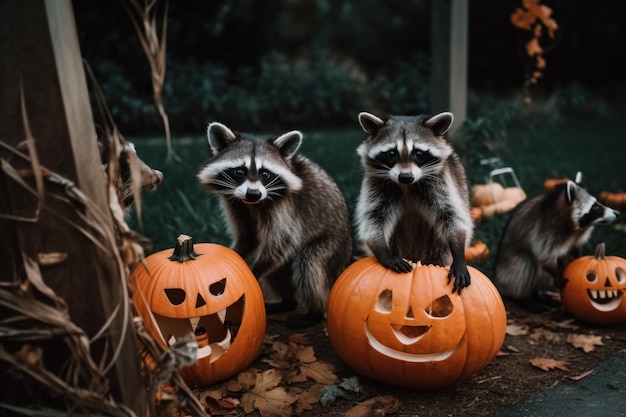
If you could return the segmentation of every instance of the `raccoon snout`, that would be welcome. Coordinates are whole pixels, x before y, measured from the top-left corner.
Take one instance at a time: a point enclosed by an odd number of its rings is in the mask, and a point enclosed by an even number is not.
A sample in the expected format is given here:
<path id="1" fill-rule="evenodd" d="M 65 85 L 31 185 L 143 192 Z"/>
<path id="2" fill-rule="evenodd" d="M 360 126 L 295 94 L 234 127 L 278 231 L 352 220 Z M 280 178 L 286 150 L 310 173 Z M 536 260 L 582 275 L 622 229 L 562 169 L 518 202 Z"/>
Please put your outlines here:
<path id="1" fill-rule="evenodd" d="M 162 183 L 164 178 L 164 174 L 160 171 L 152 168 L 151 173 L 151 178 L 145 186 L 146 190 L 152 190 L 156 189 L 157 186 Z"/>
<path id="2" fill-rule="evenodd" d="M 413 182 L 414 178 L 412 174 L 403 172 L 398 175 L 398 182 L 402 184 L 410 184 Z"/>
<path id="3" fill-rule="evenodd" d="M 257 189 L 248 189 L 246 192 L 245 198 L 247 202 L 257 202 L 261 199 L 262 195 L 261 191 Z"/>

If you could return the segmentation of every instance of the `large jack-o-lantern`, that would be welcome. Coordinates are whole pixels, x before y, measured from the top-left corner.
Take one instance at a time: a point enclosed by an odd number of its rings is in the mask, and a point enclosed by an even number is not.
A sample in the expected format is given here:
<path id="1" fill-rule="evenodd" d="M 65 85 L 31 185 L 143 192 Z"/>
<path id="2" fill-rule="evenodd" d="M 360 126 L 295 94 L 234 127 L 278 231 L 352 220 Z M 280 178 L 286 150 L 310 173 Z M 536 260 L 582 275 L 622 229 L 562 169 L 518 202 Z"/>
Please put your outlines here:
<path id="1" fill-rule="evenodd" d="M 504 340 L 506 329 L 506 311 L 498 291 L 488 278 L 474 268 L 468 267 L 472 281 L 470 286 L 463 289 L 461 295 L 452 292 L 452 283 L 448 284 L 448 268 L 431 265 L 418 265 L 409 273 L 396 273 L 380 265 L 375 257 L 367 257 L 357 261 L 348 267 L 338 279 L 330 293 L 327 315 L 328 333 L 333 347 L 339 356 L 356 372 L 389 385 L 415 389 L 430 389 L 444 387 L 467 378 L 485 367 L 497 354 Z"/>
<path id="2" fill-rule="evenodd" d="M 563 274 L 566 282 L 560 292 L 562 303 L 567 311 L 575 317 L 589 323 L 603 325 L 617 325 L 626 323 L 626 303 L 623 299 L 626 288 L 626 259 L 616 256 L 605 256 L 605 243 L 599 243 L 594 256 L 584 256 L 576 259 L 569 263 Z"/>
<path id="3" fill-rule="evenodd" d="M 203 386 L 225 379 L 246 368 L 258 355 L 262 347 L 266 328 L 266 317 L 263 296 L 260 286 L 245 261 L 234 251 L 221 245 L 209 243 L 193 244 L 190 236 L 180 235 L 174 250 L 168 249 L 150 255 L 131 272 L 131 282 L 135 285 L 133 301 L 149 332 L 164 348 L 173 344 L 176 340 L 193 332 L 198 340 L 197 364 L 183 367 L 181 373 L 186 382 L 193 386 Z"/>

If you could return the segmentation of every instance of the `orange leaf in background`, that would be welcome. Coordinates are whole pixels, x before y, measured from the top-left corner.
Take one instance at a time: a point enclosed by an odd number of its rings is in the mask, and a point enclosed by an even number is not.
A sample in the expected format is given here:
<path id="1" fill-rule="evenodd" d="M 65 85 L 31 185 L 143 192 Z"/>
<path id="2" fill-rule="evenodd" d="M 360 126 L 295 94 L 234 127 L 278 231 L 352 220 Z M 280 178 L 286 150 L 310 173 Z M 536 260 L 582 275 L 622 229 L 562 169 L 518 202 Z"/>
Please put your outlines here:
<path id="1" fill-rule="evenodd" d="M 543 51 L 539 44 L 539 42 L 537 38 L 533 38 L 528 42 L 526 44 L 526 48 L 528 56 L 540 55 Z"/>
<path id="2" fill-rule="evenodd" d="M 522 29 L 531 30 L 532 26 L 536 20 L 536 17 L 521 8 L 517 8 L 514 13 L 511 14 L 511 21 L 514 26 Z"/>
<path id="3" fill-rule="evenodd" d="M 525 8 L 530 10 L 535 8 L 539 6 L 540 0 L 522 0 L 522 4 Z"/>
<path id="4" fill-rule="evenodd" d="M 552 13 L 552 9 L 547 6 L 543 5 L 540 8 L 540 12 L 538 15 L 538 17 L 541 21 L 548 31 L 548 35 L 552 38 L 554 38 L 556 30 L 559 28 L 555 20 L 551 19 L 550 17 Z"/>
<path id="5" fill-rule="evenodd" d="M 539 69 L 543 69 L 546 67 L 546 63 L 542 56 L 537 56 L 536 59 L 536 67 Z"/>

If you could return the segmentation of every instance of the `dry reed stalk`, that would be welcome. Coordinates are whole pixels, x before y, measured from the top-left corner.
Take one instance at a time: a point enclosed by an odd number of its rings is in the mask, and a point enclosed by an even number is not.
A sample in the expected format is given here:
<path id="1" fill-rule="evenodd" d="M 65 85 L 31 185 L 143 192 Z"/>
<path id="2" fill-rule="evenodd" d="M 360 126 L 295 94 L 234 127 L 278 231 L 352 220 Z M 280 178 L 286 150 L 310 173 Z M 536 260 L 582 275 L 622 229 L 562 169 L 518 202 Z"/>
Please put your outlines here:
<path id="1" fill-rule="evenodd" d="M 168 5 L 166 1 L 161 26 L 161 32 L 159 36 L 157 20 L 157 9 L 156 7 L 158 0 L 144 0 L 142 5 L 136 0 L 126 0 L 130 5 L 132 10 L 124 3 L 127 9 L 137 33 L 141 44 L 150 66 L 152 75 L 152 82 L 154 101 L 163 122 L 166 136 L 166 140 L 168 152 L 167 157 L 168 162 L 173 160 L 180 161 L 181 159 L 174 151 L 171 139 L 169 120 L 163 104 L 162 94 L 166 70 L 167 21 Z"/>
<path id="2" fill-rule="evenodd" d="M 30 258 L 26 253 L 21 254 L 23 273 L 22 282 L 11 286 L 0 285 L 0 357 L 0 368 L 11 370 L 23 384 L 31 384 L 65 403 L 66 411 L 78 415 L 108 415 L 118 417 L 135 417 L 134 412 L 123 405 L 115 403 L 108 393 L 109 386 L 105 376 L 120 356 L 129 319 L 133 313 L 128 282 L 130 264 L 121 252 L 119 232 L 129 231 L 123 236 L 132 242 L 133 236 L 124 219 L 114 212 L 122 212 L 117 192 L 109 192 L 109 210 L 114 213 L 114 227 L 110 226 L 106 209 L 97 205 L 70 180 L 41 165 L 36 151 L 35 140 L 31 133 L 22 91 L 21 100 L 25 139 L 16 147 L 0 140 L 0 147 L 8 151 L 12 157 L 0 159 L 0 169 L 26 191 L 37 198 L 37 206 L 32 216 L 16 216 L 9 213 L 0 213 L 0 217 L 14 222 L 38 222 L 42 212 L 53 215 L 88 238 L 107 257 L 113 257 L 119 270 L 121 300 L 91 341 L 82 328 L 72 322 L 65 300 L 60 297 L 44 282 L 37 260 Z M 208 416 L 199 401 L 174 368 L 170 377 L 176 393 L 177 401 L 195 416 Z M 41 346 L 52 342 L 64 344 L 69 352 L 67 363 L 63 366 L 61 376 L 46 369 L 42 360 L 43 350 Z M 93 360 L 90 345 L 110 330 L 112 322 L 121 319 L 120 340 L 113 344 L 113 352 L 106 354 L 98 361 Z M 23 408 L 0 400 L 0 415 L 6 411 L 26 415 L 64 415 L 63 411 L 40 405 L 38 410 Z M 45 201 L 51 199 L 57 200 L 74 209 L 79 221 L 71 220 L 48 206 Z M 150 346 L 152 355 L 160 360 L 166 355 L 147 333 L 142 332 L 136 336 L 144 346 Z M 103 116 L 112 127 L 113 133 L 118 132 L 101 96 L 99 102 Z M 27 164 L 28 168 L 16 168 L 10 161 Z M 5 343 L 9 346 L 22 345 L 17 351 L 4 349 Z M 150 401 L 151 415 L 156 415 L 156 404 Z M 114 146 L 122 139 L 120 134 L 112 139 Z M 153 393 L 157 386 L 147 386 L 148 391 Z M 114 182 L 110 180 L 108 186 L 110 191 Z M 157 396 L 153 395 L 149 399 L 155 402 Z"/>

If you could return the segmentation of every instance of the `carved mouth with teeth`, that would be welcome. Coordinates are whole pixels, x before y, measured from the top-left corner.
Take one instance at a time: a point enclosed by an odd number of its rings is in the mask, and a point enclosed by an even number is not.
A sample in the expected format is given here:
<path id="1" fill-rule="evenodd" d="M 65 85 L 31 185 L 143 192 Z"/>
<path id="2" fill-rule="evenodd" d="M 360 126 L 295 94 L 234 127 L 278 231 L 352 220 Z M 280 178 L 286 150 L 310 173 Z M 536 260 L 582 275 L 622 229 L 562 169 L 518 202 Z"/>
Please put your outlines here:
<path id="1" fill-rule="evenodd" d="M 615 310 L 620 304 L 624 293 L 620 290 L 592 290 L 588 289 L 587 294 L 591 303 L 597 310 L 606 312 Z"/>
<path id="2" fill-rule="evenodd" d="M 171 346 L 180 338 L 192 332 L 195 334 L 198 345 L 197 359 L 210 358 L 210 363 L 214 362 L 226 352 L 234 341 L 242 321 L 244 301 L 244 295 L 234 303 L 218 312 L 201 316 L 186 318 L 172 318 L 153 313 L 163 339 Z"/>

